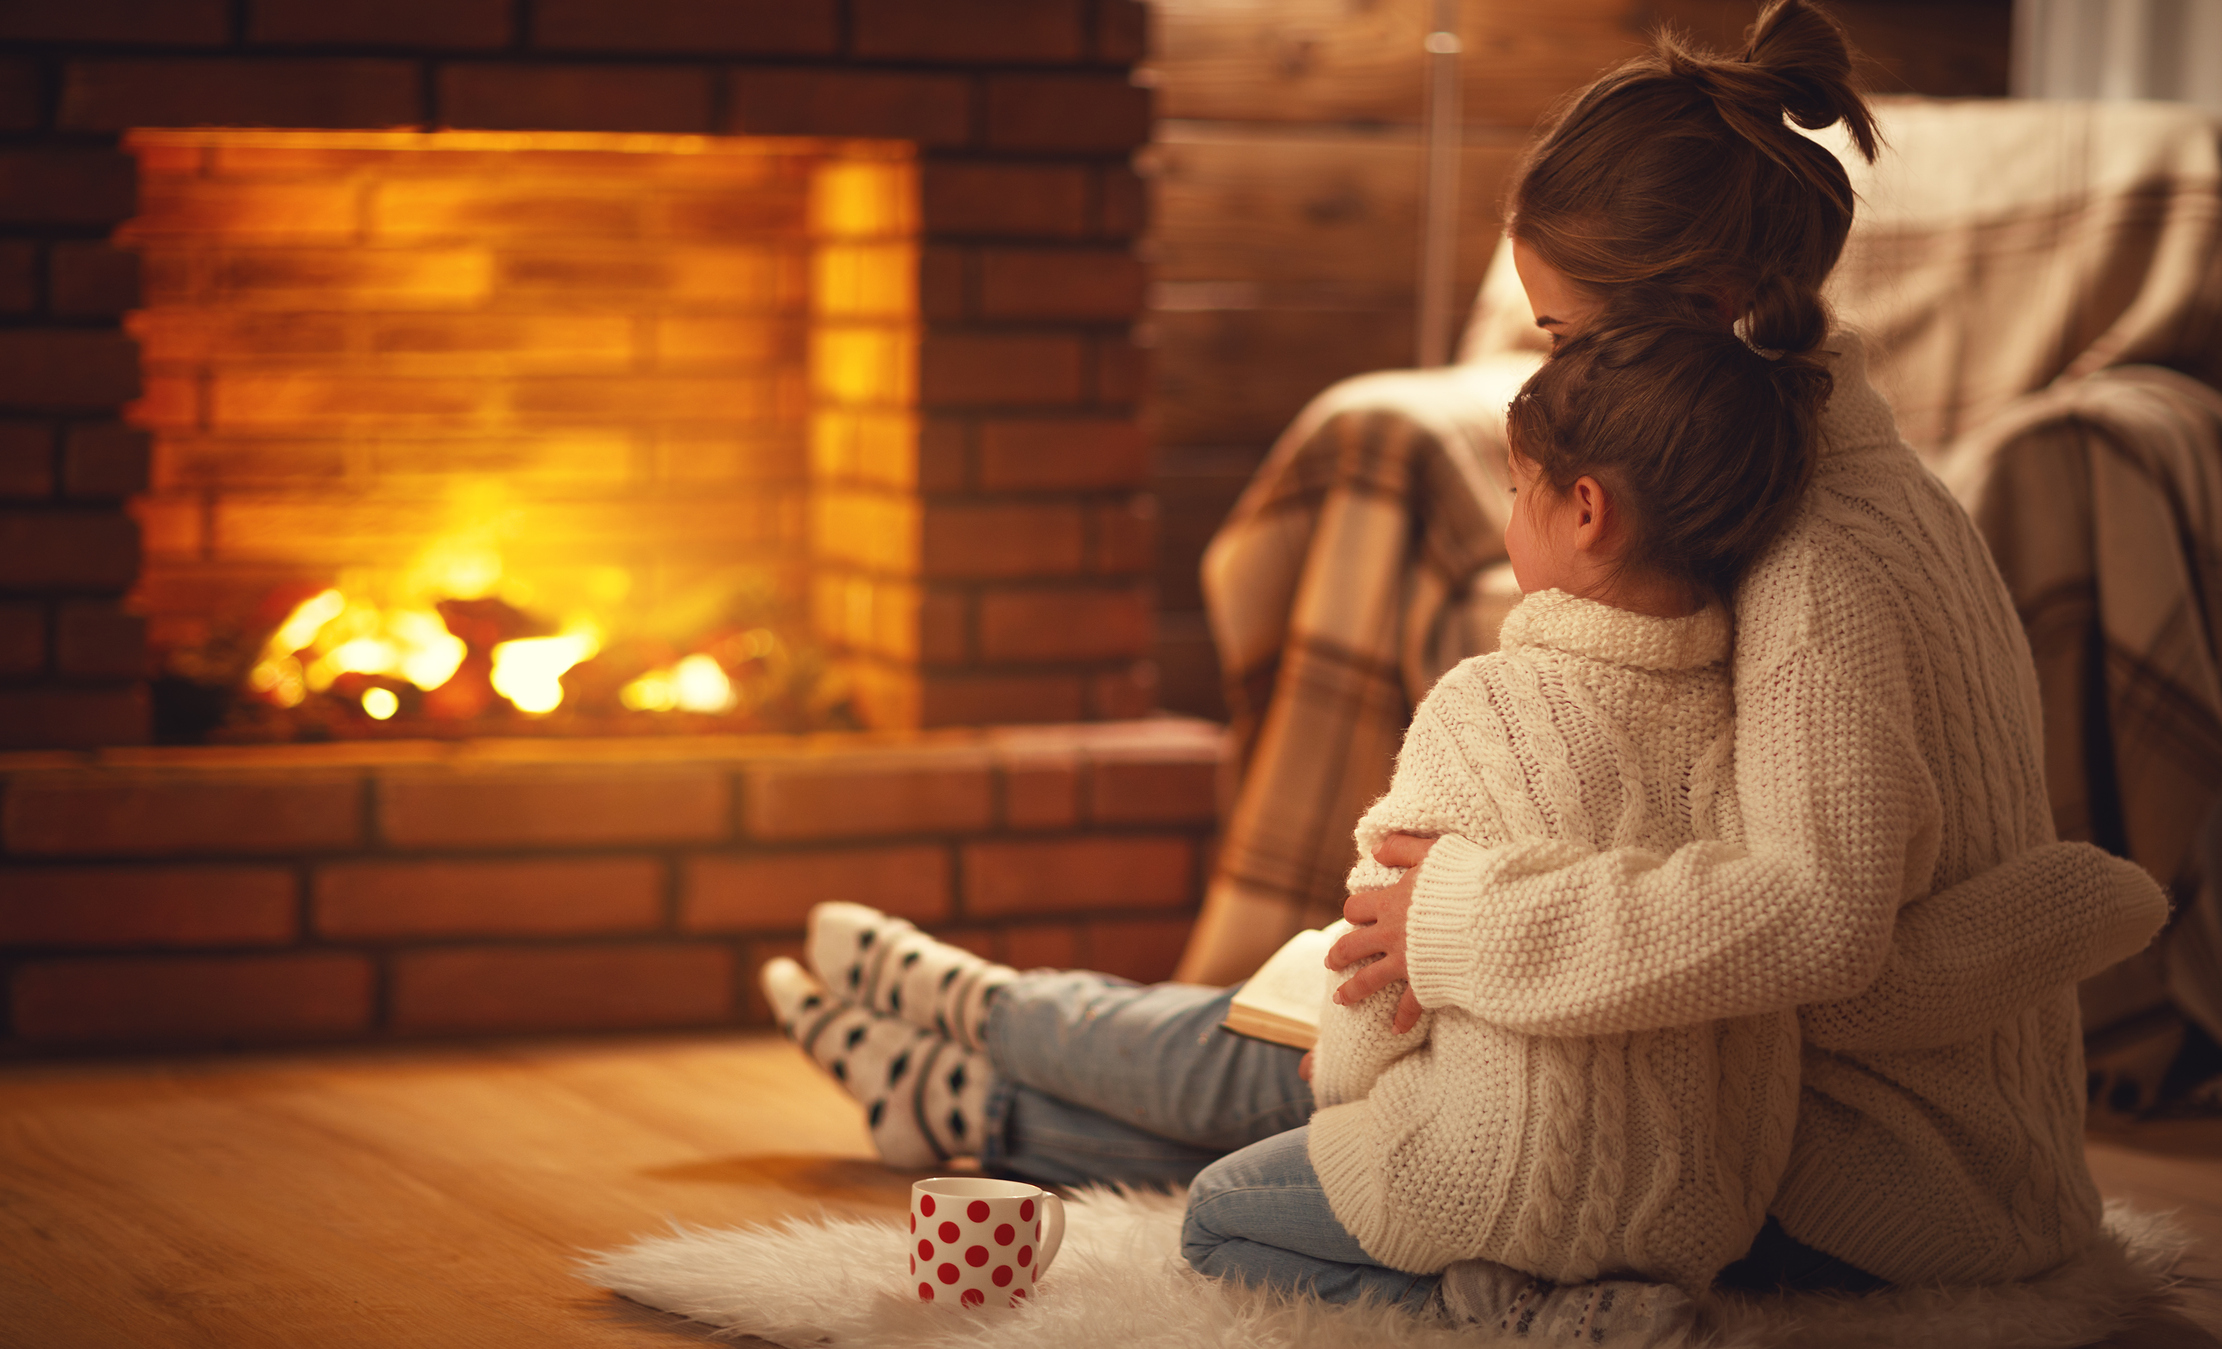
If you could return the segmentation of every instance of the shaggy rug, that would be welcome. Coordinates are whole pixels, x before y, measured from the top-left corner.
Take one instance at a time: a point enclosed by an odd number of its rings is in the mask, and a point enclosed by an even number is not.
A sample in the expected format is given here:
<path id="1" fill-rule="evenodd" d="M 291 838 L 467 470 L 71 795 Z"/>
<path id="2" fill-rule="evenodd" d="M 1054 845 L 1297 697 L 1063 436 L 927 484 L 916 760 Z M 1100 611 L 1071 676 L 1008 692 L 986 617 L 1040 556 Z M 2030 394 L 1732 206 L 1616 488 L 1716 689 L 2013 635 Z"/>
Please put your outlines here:
<path id="1" fill-rule="evenodd" d="M 1183 1197 L 1098 1189 L 1069 1200 L 1067 1237 L 1035 1301 L 1011 1311 L 960 1310 L 920 1303 L 909 1291 L 902 1220 L 793 1219 L 778 1227 L 676 1232 L 588 1257 L 582 1275 L 635 1301 L 707 1324 L 732 1337 L 750 1335 L 785 1346 L 833 1346 L 837 1349 L 1115 1349 L 1456 1349 L 1535 1344 L 1478 1328 L 1425 1323 L 1387 1307 L 1326 1305 L 1222 1285 L 1195 1274 L 1177 1255 Z M 2189 1242 L 2167 1221 L 2109 1205 L 2104 1238 L 2084 1257 L 2044 1277 L 2016 1285 L 1975 1289 L 1902 1289 L 1866 1296 L 1713 1294 L 1701 1305 L 1699 1342 L 1711 1349 L 2077 1349 L 2174 1303 L 2186 1282 L 2176 1270 Z"/>

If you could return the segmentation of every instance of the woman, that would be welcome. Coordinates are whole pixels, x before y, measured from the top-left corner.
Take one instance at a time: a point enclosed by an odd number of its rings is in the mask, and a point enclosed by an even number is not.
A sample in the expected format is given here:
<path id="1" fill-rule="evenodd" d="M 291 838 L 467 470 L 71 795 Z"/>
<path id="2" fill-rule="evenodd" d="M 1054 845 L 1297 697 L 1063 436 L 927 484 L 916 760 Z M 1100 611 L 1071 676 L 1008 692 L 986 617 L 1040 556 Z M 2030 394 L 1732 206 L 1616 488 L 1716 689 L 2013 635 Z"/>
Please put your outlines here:
<path id="1" fill-rule="evenodd" d="M 2163 910 L 2157 887 L 2127 865 L 2053 839 L 2043 780 L 2034 678 L 2017 619 L 1979 537 L 1901 441 L 1849 335 L 1829 333 L 1819 291 L 1848 233 L 1854 200 L 1840 163 L 1787 126 L 1845 123 L 1863 154 L 1875 148 L 1840 29 L 1807 3 L 1785 0 L 1762 13 L 1741 59 L 1706 58 L 1669 41 L 1585 89 L 1531 151 L 1511 195 L 1511 240 L 1539 327 L 1569 337 L 1624 311 L 1706 312 L 1763 351 L 1836 353 L 1816 475 L 1791 525 L 1738 589 L 1736 779 L 1747 843 L 1577 857 L 1443 840 L 1390 839 L 1377 860 L 1407 870 L 1393 885 L 1352 895 L 1336 966 L 1380 955 L 1344 989 L 1350 1002 L 1408 979 L 1400 1023 L 1445 1000 L 1528 1034 L 1604 1035 L 1659 1026 L 1661 1013 L 1720 1020 L 1800 1008 L 1804 1076 L 1789 1168 L 1746 1273 L 1761 1280 L 1836 1287 L 2019 1279 L 2076 1255 L 2095 1233 L 2099 1202 L 2081 1161 L 2082 1071 L 2074 983 L 2148 939 Z M 1228 994 L 1171 985 L 1139 990 L 1088 974 L 1016 975 L 846 909 L 814 925 L 812 959 L 843 1008 L 787 969 L 766 976 L 783 1021 L 848 1082 L 910 1158 L 957 1151 L 1041 1180 L 1186 1180 L 1209 1162 L 1303 1125 L 1313 1107 L 1296 1054 L 1216 1032 Z M 1336 1297 L 1416 1298 L 1434 1272 L 1389 1269 L 1365 1254 L 1315 1191 L 1298 1211 L 1220 1223 L 1205 1268 Z M 1191 1203 L 1250 1192 L 1240 1152 L 1200 1175 Z M 1666 914 L 1704 935 L 1634 972 L 1629 952 L 1657 950 Z M 1725 993 L 1698 1009 L 1664 994 L 1697 976 Z M 1440 1290 L 1454 1312 L 1493 1317 L 1503 1308 L 1456 1296 L 1455 1278 Z M 1494 936 L 1547 930 L 1550 942 L 1523 947 Z"/>

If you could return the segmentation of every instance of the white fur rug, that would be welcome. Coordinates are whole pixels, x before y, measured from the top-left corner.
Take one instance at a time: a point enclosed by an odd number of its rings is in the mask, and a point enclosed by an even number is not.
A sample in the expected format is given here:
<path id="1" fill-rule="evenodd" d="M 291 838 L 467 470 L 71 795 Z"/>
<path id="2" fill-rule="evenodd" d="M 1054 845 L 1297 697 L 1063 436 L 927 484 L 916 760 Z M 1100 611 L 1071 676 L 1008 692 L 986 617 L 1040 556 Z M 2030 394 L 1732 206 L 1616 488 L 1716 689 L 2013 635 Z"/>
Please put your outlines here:
<path id="1" fill-rule="evenodd" d="M 734 1337 L 751 1335 L 785 1346 L 835 1346 L 839 1349 L 1261 1349 L 1458 1349 L 1533 1343 L 1474 1328 L 1427 1324 L 1389 1308 L 1332 1306 L 1218 1284 L 1194 1273 L 1177 1255 L 1183 1197 L 1091 1189 L 1068 1201 L 1068 1235 L 1035 1301 L 1010 1311 L 958 1310 L 917 1302 L 904 1266 L 907 1238 L 900 1220 L 795 1219 L 775 1228 L 687 1230 L 589 1257 L 583 1276 L 648 1306 L 683 1315 Z M 2104 1339 L 2141 1315 L 2171 1306 L 2184 1283 L 2176 1272 L 2188 1240 L 2168 1222 L 2109 1205 L 2105 1237 L 2090 1254 L 2049 1276 L 2017 1285 L 1977 1289 L 1901 1289 L 1865 1297 L 1805 1295 L 1758 1298 L 1714 1294 L 1701 1308 L 1701 1342 L 1716 1349 L 2075 1349 Z"/>

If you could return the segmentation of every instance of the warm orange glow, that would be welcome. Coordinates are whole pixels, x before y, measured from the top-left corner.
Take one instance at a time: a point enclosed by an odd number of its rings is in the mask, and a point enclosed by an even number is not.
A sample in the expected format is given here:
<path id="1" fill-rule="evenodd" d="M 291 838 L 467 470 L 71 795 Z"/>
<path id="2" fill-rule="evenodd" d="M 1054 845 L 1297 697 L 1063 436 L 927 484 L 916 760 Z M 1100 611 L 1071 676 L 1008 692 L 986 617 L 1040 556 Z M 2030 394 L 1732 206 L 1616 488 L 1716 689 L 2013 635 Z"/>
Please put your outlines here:
<path id="1" fill-rule="evenodd" d="M 342 695 L 375 720 L 416 715 L 416 697 L 468 677 L 530 714 L 562 705 L 565 671 L 616 647 L 664 652 L 623 704 L 710 714 L 744 704 L 735 657 L 694 650 L 742 592 L 801 606 L 812 480 L 889 482 L 915 471 L 919 203 L 913 149 L 898 142 L 555 133 L 134 131 L 125 142 L 142 160 L 141 214 L 117 235 L 143 255 L 145 307 L 128 320 L 142 348 L 145 393 L 131 414 L 156 434 L 155 488 L 136 504 L 148 550 L 138 600 L 158 649 L 216 648 L 273 594 L 316 588 L 262 645 L 246 684 L 272 707 Z M 469 644 L 441 618 L 449 601 L 498 603 L 539 625 L 491 646 Z"/>

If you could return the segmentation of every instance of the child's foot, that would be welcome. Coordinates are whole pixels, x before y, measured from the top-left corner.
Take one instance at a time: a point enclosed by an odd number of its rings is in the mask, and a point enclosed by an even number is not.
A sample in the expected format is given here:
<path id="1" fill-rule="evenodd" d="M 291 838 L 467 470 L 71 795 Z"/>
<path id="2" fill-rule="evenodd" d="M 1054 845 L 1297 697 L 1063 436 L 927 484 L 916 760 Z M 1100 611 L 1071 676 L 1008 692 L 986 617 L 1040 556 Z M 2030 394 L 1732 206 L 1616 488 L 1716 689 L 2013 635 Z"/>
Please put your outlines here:
<path id="1" fill-rule="evenodd" d="M 979 1050 L 990 995 L 1017 977 L 1017 971 L 926 935 L 908 922 L 859 904 L 832 901 L 817 904 L 810 910 L 806 958 L 818 977 L 839 996 L 879 1013 L 896 1015 L 916 1026 L 949 1037 L 967 1050 Z"/>
<path id="2" fill-rule="evenodd" d="M 882 1160 L 892 1167 L 917 1170 L 978 1153 L 992 1071 L 984 1055 L 965 1050 L 941 1036 L 834 997 L 795 961 L 782 957 L 765 963 L 759 980 L 782 1031 L 834 1077 L 866 1109 L 869 1131 Z"/>
<path id="3" fill-rule="evenodd" d="M 1695 1321 L 1695 1304 L 1675 1285 L 1616 1280 L 1559 1286 L 1489 1261 L 1474 1259 L 1454 1262 L 1443 1273 L 1437 1291 L 1451 1320 L 1490 1327 L 1509 1335 L 1547 1343 L 1572 1342 L 1613 1346 L 1623 1349 L 1659 1349 L 1686 1344 Z"/>

